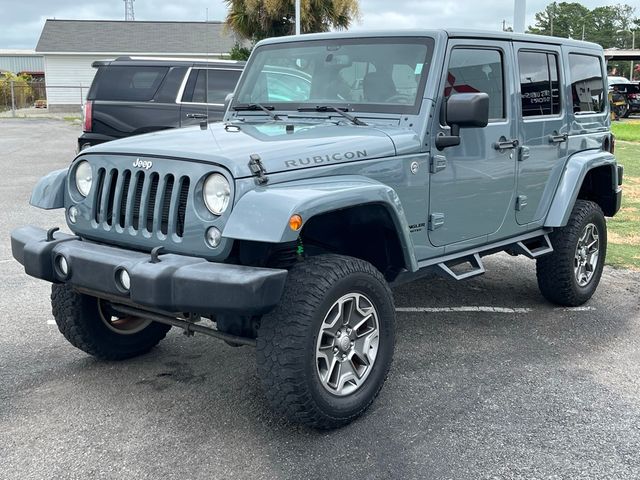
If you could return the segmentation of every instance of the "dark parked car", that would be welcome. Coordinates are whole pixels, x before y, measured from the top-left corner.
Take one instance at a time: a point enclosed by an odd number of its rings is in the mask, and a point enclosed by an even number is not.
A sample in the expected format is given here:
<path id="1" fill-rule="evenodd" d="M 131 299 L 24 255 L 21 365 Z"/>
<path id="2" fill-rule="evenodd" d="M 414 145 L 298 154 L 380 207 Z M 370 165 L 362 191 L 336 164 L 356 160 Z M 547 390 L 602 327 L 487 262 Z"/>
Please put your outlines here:
<path id="1" fill-rule="evenodd" d="M 93 66 L 98 69 L 88 94 L 84 109 L 84 122 L 83 133 L 78 141 L 79 150 L 114 139 L 161 130 L 197 124 L 203 120 L 216 121 L 223 118 L 225 97 L 233 91 L 244 66 L 244 62 L 220 60 L 211 61 L 162 58 L 120 57 L 114 60 L 94 62 Z"/>
<path id="2" fill-rule="evenodd" d="M 626 105 L 622 107 L 619 112 L 619 116 L 626 118 L 631 114 L 640 112 L 640 85 L 637 83 L 617 83 L 615 84 L 610 84 L 609 87 L 614 95 L 620 95 L 625 99 Z"/>

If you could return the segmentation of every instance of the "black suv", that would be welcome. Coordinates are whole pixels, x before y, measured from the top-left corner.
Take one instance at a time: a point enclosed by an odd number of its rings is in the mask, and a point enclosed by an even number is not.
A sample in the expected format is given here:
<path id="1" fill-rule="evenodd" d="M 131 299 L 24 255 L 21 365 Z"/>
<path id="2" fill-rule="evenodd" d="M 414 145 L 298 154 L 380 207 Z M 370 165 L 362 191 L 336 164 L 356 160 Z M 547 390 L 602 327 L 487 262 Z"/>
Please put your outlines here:
<path id="1" fill-rule="evenodd" d="M 95 61 L 92 66 L 98 69 L 88 94 L 84 109 L 84 120 L 83 133 L 78 140 L 78 149 L 81 150 L 89 146 L 128 136 L 196 124 L 204 120 L 213 121 L 221 120 L 223 116 L 225 97 L 233 91 L 244 66 L 244 62 L 221 60 L 212 61 L 187 59 L 127 57 L 120 57 L 111 61 Z"/>

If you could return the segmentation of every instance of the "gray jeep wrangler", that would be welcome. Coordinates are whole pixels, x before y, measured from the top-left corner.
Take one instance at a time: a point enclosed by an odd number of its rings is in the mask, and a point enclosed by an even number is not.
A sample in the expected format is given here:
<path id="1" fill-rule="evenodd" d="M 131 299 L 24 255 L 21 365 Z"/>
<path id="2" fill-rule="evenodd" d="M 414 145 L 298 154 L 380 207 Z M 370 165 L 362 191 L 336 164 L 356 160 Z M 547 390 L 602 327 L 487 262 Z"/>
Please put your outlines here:
<path id="1" fill-rule="evenodd" d="M 29 275 L 52 282 L 53 315 L 62 334 L 76 347 L 101 359 L 118 360 L 146 353 L 174 326 L 222 339 L 232 345 L 255 345 L 259 376 L 270 404 L 293 420 L 321 429 L 342 426 L 362 414 L 381 390 L 394 353 L 395 311 L 391 287 L 435 271 L 461 281 L 484 272 L 482 256 L 503 251 L 536 259 L 539 289 L 547 300 L 565 306 L 581 305 L 593 295 L 602 273 L 607 243 L 605 216 L 613 216 L 620 208 L 622 171 L 613 154 L 602 49 L 598 45 L 562 39 L 513 34 L 441 30 L 356 34 L 317 34 L 266 40 L 257 45 L 229 103 L 223 122 L 119 140 L 82 151 L 67 168 L 40 179 L 30 203 L 44 209 L 64 208 L 67 224 L 74 235 L 27 226 L 12 232 L 12 253 Z"/>

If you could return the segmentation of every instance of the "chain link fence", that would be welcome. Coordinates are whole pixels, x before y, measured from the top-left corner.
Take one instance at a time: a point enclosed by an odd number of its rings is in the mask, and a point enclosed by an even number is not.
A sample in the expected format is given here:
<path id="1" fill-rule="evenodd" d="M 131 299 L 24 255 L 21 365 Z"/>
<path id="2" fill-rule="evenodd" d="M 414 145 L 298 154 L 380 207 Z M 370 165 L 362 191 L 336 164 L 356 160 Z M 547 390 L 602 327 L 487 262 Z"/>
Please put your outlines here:
<path id="1" fill-rule="evenodd" d="M 0 115 L 5 116 L 22 116 L 29 113 L 63 111 L 80 113 L 89 87 L 82 86 L 60 85 L 45 85 L 45 81 L 27 81 L 20 79 L 4 79 L 0 78 Z"/>

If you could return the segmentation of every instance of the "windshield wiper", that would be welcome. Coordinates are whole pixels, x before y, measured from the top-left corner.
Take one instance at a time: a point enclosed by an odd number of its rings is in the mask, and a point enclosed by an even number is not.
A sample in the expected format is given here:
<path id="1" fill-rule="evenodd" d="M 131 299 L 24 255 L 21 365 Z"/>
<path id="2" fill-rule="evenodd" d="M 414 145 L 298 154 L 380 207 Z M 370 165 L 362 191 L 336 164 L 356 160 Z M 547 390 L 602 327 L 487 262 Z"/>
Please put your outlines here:
<path id="1" fill-rule="evenodd" d="M 256 111 L 261 110 L 271 117 L 274 120 L 280 120 L 279 116 L 271 111 L 275 109 L 273 106 L 269 105 L 265 106 L 261 104 L 257 103 L 251 104 L 245 104 L 235 105 L 232 110 L 239 111 Z"/>
<path id="2" fill-rule="evenodd" d="M 327 112 L 332 111 L 337 113 L 352 122 L 353 124 L 361 126 L 367 126 L 366 123 L 351 115 L 347 113 L 344 108 L 339 108 L 332 106 L 322 105 L 324 106 L 307 107 L 303 107 L 296 109 L 300 112 L 310 111 L 321 112 Z"/>

